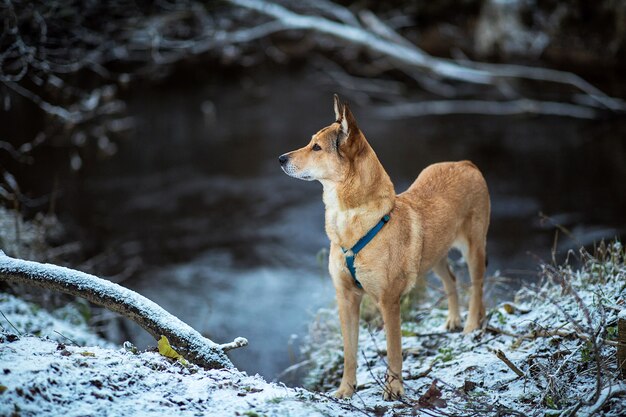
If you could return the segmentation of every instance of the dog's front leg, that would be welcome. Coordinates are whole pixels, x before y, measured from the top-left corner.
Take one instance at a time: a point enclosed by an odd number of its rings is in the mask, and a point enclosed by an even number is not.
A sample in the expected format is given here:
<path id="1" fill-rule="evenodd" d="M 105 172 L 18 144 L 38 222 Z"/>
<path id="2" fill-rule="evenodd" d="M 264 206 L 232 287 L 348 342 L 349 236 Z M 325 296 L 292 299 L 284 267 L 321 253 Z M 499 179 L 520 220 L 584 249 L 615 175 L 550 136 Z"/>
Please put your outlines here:
<path id="1" fill-rule="evenodd" d="M 381 299 L 380 306 L 385 328 L 387 344 L 387 351 L 388 367 L 383 395 L 385 400 L 390 400 L 397 399 L 404 396 L 404 391 L 402 379 L 402 362 L 401 331 L 400 300 L 399 296 L 397 297 L 385 298 Z"/>
<path id="2" fill-rule="evenodd" d="M 362 292 L 355 287 L 346 288 L 341 282 L 336 285 L 336 293 L 343 338 L 344 354 L 344 367 L 342 380 L 339 388 L 334 395 L 338 398 L 347 398 L 351 397 L 356 389 L 356 383 L 357 353 L 358 345 L 360 305 L 362 297 Z"/>

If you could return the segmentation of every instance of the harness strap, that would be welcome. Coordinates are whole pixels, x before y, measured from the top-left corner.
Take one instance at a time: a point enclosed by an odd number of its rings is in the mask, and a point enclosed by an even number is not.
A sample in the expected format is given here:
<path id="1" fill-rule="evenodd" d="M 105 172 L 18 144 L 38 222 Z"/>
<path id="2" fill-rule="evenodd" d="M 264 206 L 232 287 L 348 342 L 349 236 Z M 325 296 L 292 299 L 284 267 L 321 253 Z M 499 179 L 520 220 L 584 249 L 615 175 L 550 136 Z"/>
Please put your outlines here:
<path id="1" fill-rule="evenodd" d="M 354 264 L 355 260 L 355 256 L 369 243 L 390 219 L 390 215 L 385 215 L 374 227 L 353 246 L 350 250 L 352 253 L 352 255 L 346 255 L 346 265 L 352 276 L 355 284 L 358 288 L 363 289 L 362 285 L 356 276 L 356 270 Z M 348 249 L 342 248 L 342 250 L 344 253 L 348 252 Z"/>

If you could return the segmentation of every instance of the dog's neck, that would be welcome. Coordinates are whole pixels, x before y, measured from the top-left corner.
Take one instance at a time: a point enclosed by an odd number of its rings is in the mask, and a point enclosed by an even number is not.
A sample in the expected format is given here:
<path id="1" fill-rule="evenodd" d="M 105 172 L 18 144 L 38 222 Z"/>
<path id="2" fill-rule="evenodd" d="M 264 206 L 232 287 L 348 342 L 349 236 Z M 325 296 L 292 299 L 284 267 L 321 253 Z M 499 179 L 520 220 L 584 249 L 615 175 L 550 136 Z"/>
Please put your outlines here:
<path id="1" fill-rule="evenodd" d="M 392 182 L 371 147 L 367 143 L 363 152 L 356 160 L 352 161 L 350 170 L 341 182 L 322 181 L 323 187 L 323 200 L 325 204 L 325 226 L 328 237 L 334 243 L 344 248 L 349 249 L 387 214 L 392 210 L 395 204 L 395 192 Z"/>

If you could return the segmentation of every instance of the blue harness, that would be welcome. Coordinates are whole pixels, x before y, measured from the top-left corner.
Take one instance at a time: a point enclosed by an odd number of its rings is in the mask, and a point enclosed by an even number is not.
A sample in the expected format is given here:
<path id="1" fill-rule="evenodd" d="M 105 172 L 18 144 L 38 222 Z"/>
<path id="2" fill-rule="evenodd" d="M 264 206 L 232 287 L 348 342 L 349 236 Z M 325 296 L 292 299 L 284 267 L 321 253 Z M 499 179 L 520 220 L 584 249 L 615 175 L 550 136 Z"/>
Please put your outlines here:
<path id="1" fill-rule="evenodd" d="M 351 274 L 353 278 L 355 284 L 358 288 L 363 289 L 362 285 L 356 276 L 356 272 L 354 264 L 355 257 L 376 235 L 390 219 L 390 215 L 385 215 L 374 227 L 353 246 L 350 250 L 353 254 L 349 256 L 345 255 L 347 267 Z M 342 250 L 344 253 L 348 252 L 348 249 L 342 248 Z"/>

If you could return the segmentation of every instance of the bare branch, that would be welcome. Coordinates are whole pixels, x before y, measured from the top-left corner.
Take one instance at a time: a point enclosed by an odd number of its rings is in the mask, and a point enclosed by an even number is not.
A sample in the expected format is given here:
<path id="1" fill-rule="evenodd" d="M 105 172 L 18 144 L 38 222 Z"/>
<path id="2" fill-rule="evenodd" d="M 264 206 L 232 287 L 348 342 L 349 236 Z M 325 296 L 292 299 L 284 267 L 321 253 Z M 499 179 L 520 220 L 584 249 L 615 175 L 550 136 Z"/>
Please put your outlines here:
<path id="1" fill-rule="evenodd" d="M 585 119 L 592 119 L 596 117 L 596 113 L 592 108 L 566 103 L 541 101 L 525 99 L 520 99 L 509 101 L 463 100 L 442 100 L 426 101 L 415 103 L 404 103 L 382 106 L 378 110 L 379 116 L 390 119 L 399 119 L 409 117 L 421 117 L 433 115 L 464 114 L 497 115 L 535 114 L 571 117 Z"/>
<path id="2" fill-rule="evenodd" d="M 433 57 L 402 37 L 369 12 L 361 12 L 360 16 L 369 29 L 349 23 L 338 23 L 319 16 L 309 16 L 296 13 L 280 5 L 264 0 L 228 0 L 232 3 L 253 10 L 271 17 L 283 23 L 286 29 L 294 29 L 309 30 L 329 35 L 352 44 L 360 46 L 372 52 L 389 57 L 402 66 L 414 68 L 431 78 L 438 77 L 475 84 L 502 87 L 501 81 L 505 79 L 526 79 L 572 86 L 584 92 L 594 101 L 613 111 L 626 111 L 626 106 L 621 101 L 610 97 L 577 75 L 569 72 L 518 65 L 506 65 L 474 62 L 466 59 L 460 61 Z M 514 114 L 525 113 L 544 114 L 584 118 L 592 118 L 596 115 L 584 107 L 566 103 L 544 102 L 522 99 L 505 103 L 496 102 L 491 106 L 503 106 L 503 110 L 493 109 L 478 114 Z M 477 113 L 465 104 L 457 104 L 452 113 L 460 112 Z M 447 114 L 448 108 L 437 105 L 438 110 L 430 110 L 428 114 Z M 417 111 L 418 115 L 425 113 L 423 109 Z M 421 81 L 426 87 L 430 84 Z"/>
<path id="3" fill-rule="evenodd" d="M 311 2 L 310 6 L 318 9 L 329 14 L 339 20 L 347 24 L 355 26 L 361 26 L 358 20 L 350 10 L 342 5 L 336 4 L 331 1 L 327 0 L 316 0 L 315 2 Z"/>
<path id="4" fill-rule="evenodd" d="M 410 48 L 406 45 L 393 43 L 361 28 L 335 22 L 316 16 L 306 16 L 295 13 L 277 4 L 259 0 L 228 0 L 242 7 L 251 9 L 275 18 L 284 23 L 286 29 L 299 29 L 312 30 L 332 36 L 366 48 L 374 52 L 383 54 L 402 62 L 447 78 L 479 84 L 490 84 L 494 79 L 488 71 L 464 67 L 454 63 L 432 57 L 415 46 Z"/>
<path id="5" fill-rule="evenodd" d="M 410 48 L 417 48 L 415 45 L 400 35 L 393 29 L 386 24 L 373 13 L 368 10 L 364 10 L 359 13 L 359 16 L 366 26 L 372 31 L 378 35 L 393 42 L 398 43 Z"/>
<path id="6" fill-rule="evenodd" d="M 466 61 L 468 66 L 489 71 L 494 77 L 505 78 L 516 78 L 540 81 L 546 81 L 561 84 L 571 85 L 586 93 L 590 98 L 612 110 L 625 110 L 626 106 L 618 99 L 610 97 L 574 73 L 546 68 L 532 67 L 519 65 L 503 64 L 479 63 L 471 61 Z"/>
<path id="7" fill-rule="evenodd" d="M 11 82 L 5 82 L 5 85 L 17 93 L 35 103 L 45 112 L 58 117 L 67 122 L 76 123 L 81 119 L 80 113 L 75 111 L 70 111 L 62 107 L 54 105 L 46 101 L 36 94 L 29 90 L 14 82 L 10 81 Z"/>
<path id="8" fill-rule="evenodd" d="M 206 338 L 189 326 L 153 302 L 135 292 L 109 281 L 81 272 L 58 266 L 11 258 L 0 251 L 0 280 L 4 281 L 37 286 L 84 298 L 93 303 L 104 307 L 136 322 L 157 340 L 164 335 L 183 352 L 188 360 L 206 368 L 229 368 L 233 366 L 223 351 L 247 345 L 247 340 L 240 338 L 226 345 L 219 345 Z"/>

